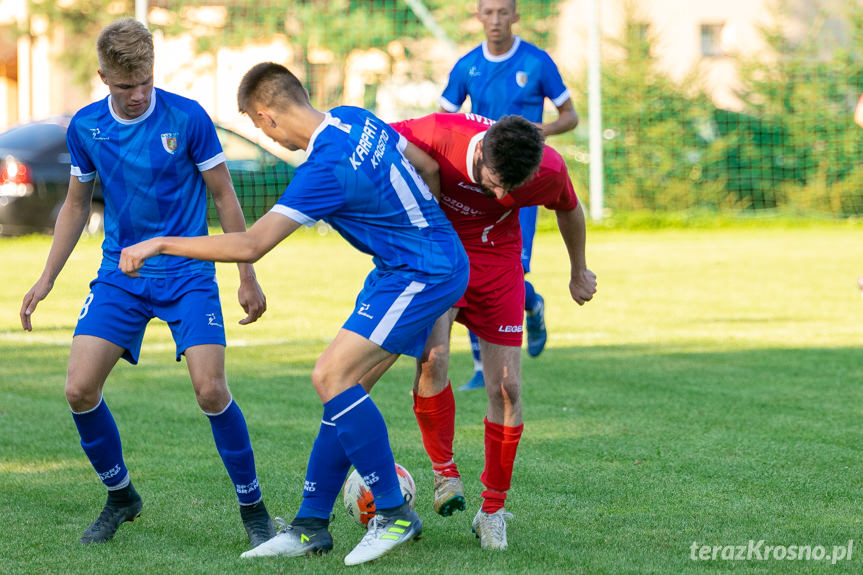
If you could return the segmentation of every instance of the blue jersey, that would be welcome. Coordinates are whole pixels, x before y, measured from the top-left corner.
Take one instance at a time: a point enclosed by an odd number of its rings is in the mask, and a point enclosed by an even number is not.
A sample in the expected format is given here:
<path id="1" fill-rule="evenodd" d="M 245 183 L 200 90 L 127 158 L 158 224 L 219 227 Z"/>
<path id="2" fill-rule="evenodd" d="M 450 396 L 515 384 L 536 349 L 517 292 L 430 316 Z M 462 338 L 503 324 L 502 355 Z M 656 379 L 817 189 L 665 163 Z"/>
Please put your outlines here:
<path id="1" fill-rule="evenodd" d="M 544 99 L 548 98 L 558 107 L 569 99 L 570 95 L 553 60 L 546 52 L 516 36 L 512 47 L 507 53 L 498 56 L 490 55 L 486 41 L 461 58 L 451 71 L 448 83 L 440 99 L 441 108 L 450 112 L 457 112 L 468 95 L 471 100 L 471 112 L 496 120 L 507 114 L 519 115 L 533 122 L 542 122 Z"/>
<path id="2" fill-rule="evenodd" d="M 226 160 L 211 119 L 197 102 L 159 89 L 154 88 L 148 110 L 138 118 L 127 120 L 114 114 L 110 96 L 83 108 L 72 118 L 67 134 L 67 142 L 71 157 L 71 174 L 84 182 L 100 177 L 105 204 L 105 236 L 101 269 L 117 269 L 122 248 L 156 236 L 198 236 L 207 234 L 206 211 L 207 207 L 206 188 L 201 172 L 212 168 Z M 214 263 L 161 254 L 148 260 L 139 273 L 144 277 L 172 277 L 195 273 L 214 275 Z"/>
<path id="3" fill-rule="evenodd" d="M 357 249 L 372 256 L 376 267 L 380 272 L 402 274 L 420 281 L 447 280 L 456 271 L 466 268 L 467 257 L 459 239 L 431 192 L 403 154 L 407 141 L 388 125 L 367 111 L 352 107 L 339 107 L 330 111 L 311 137 L 307 150 L 307 159 L 296 171 L 293 179 L 273 209 L 301 224 L 312 225 L 319 219 L 326 221 Z"/>

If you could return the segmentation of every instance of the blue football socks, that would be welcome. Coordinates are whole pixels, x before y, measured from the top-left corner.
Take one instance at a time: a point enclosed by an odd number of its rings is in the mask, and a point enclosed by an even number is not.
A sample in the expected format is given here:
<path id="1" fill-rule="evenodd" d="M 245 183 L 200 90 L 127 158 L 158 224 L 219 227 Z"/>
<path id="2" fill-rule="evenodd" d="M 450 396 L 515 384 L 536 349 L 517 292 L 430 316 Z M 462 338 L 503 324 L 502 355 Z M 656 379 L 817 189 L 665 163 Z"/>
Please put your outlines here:
<path id="1" fill-rule="evenodd" d="M 536 292 L 534 287 L 529 281 L 525 281 L 525 310 L 528 312 L 532 312 L 536 308 L 538 301 Z"/>
<path id="2" fill-rule="evenodd" d="M 339 440 L 335 424 L 326 417 L 331 414 L 324 405 L 324 414 L 318 435 L 315 439 L 309 459 L 303 491 L 303 499 L 296 518 L 314 517 L 321 519 L 329 519 L 334 505 L 351 464 L 347 457 Z"/>
<path id="3" fill-rule="evenodd" d="M 256 473 L 254 458 L 247 427 L 243 414 L 236 402 L 232 399 L 228 405 L 220 414 L 206 414 L 210 422 L 215 443 L 229 476 L 235 487 L 240 505 L 252 505 L 261 500 L 262 496 Z"/>
<path id="4" fill-rule="evenodd" d="M 483 369 L 480 348 L 480 342 L 478 336 L 472 332 L 473 331 L 468 330 L 468 334 L 470 343 L 471 351 L 474 362 L 474 372 L 481 372 Z"/>
<path id="5" fill-rule="evenodd" d="M 371 490 L 374 496 L 376 508 L 385 509 L 398 507 L 404 502 L 395 468 L 394 458 L 390 447 L 386 425 L 381 413 L 361 385 L 357 384 L 341 393 L 324 404 L 324 420 L 335 423 L 339 441 L 345 453 Z"/>
<path id="6" fill-rule="evenodd" d="M 129 484 L 128 472 L 123 459 L 121 442 L 118 427 L 103 397 L 95 408 L 81 413 L 72 412 L 73 419 L 78 430 L 81 441 L 81 445 L 102 482 L 109 490 L 122 488 Z"/>

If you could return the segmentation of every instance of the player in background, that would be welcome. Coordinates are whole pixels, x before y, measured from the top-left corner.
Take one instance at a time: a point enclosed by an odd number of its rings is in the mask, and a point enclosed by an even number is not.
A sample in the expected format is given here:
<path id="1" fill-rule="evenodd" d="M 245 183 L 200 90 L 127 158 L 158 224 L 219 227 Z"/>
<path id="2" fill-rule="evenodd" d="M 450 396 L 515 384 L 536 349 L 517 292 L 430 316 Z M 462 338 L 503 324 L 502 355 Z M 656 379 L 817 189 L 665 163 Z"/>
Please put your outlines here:
<path id="1" fill-rule="evenodd" d="M 246 73 L 238 90 L 239 109 L 269 137 L 289 150 L 305 149 L 308 156 L 275 206 L 244 233 L 192 238 L 156 238 L 123 250 L 120 264 L 122 271 L 134 274 L 148 258 L 169 254 L 215 261 L 255 261 L 300 227 L 324 219 L 357 249 L 372 256 L 375 266 L 357 297 L 354 310 L 315 365 L 311 380 L 323 404 L 323 417 L 309 460 L 301 505 L 293 521 L 270 541 L 244 553 L 243 557 L 280 555 L 295 556 L 326 553 L 334 547 L 328 525 L 334 504 L 352 464 L 372 489 L 377 511 L 363 539 L 344 559 L 349 566 L 370 561 L 420 534 L 423 524 L 401 493 L 384 418 L 359 382 L 368 372 L 382 373 L 400 353 L 420 357 L 435 321 L 459 299 L 468 282 L 468 260 L 460 241 L 437 202 L 437 164 L 372 114 L 359 108 L 337 107 L 324 114 L 312 107 L 307 93 L 295 76 L 280 64 L 260 63 Z M 408 160 L 432 183 L 431 192 Z"/>
<path id="2" fill-rule="evenodd" d="M 520 19 L 515 0 L 479 0 L 477 4 L 477 17 L 483 25 L 486 40 L 459 60 L 451 71 L 448 83 L 440 99 L 441 111 L 456 113 L 469 95 L 473 113 L 496 120 L 507 114 L 518 114 L 535 123 L 546 137 L 572 130 L 577 126 L 579 119 L 557 67 L 546 52 L 513 34 L 512 26 Z M 544 316 L 544 301 L 530 282 L 525 281 L 525 299 L 528 355 L 537 357 L 544 348 L 547 338 Z M 529 272 L 538 211 L 537 206 L 527 206 L 520 210 L 521 233 L 523 237 L 521 258 L 525 273 Z M 469 331 L 475 368 L 474 376 L 460 389 L 465 390 L 483 387 L 484 383 L 482 360 L 476 335 Z M 543 124 L 543 106 L 546 98 L 552 101 L 558 112 L 557 120 Z"/>
<path id="3" fill-rule="evenodd" d="M 481 477 L 483 502 L 471 524 L 484 549 L 506 549 L 506 520 L 512 516 L 504 510 L 518 444 L 523 430 L 521 391 L 521 356 L 524 285 L 520 257 L 519 208 L 540 204 L 556 212 L 559 229 L 570 260 L 569 293 L 579 306 L 592 299 L 596 289 L 596 277 L 585 265 L 585 220 L 561 155 L 544 143 L 538 128 L 520 116 L 506 116 L 497 122 L 471 114 L 435 114 L 394 124 L 393 128 L 436 160 L 440 166 L 441 205 L 460 237 L 470 258 L 470 283 L 461 300 L 436 322 L 418 368 L 414 388 L 414 410 L 434 473 L 434 509 L 444 517 L 465 506 L 462 482 L 454 457 L 455 403 L 448 375 L 451 326 L 457 320 L 479 336 L 487 383 L 488 407 L 484 421 L 485 463 Z M 530 180 L 509 171 L 512 165 L 532 157 L 538 169 Z"/>
<path id="4" fill-rule="evenodd" d="M 175 340 L 177 362 L 184 354 L 198 403 L 210 422 L 215 443 L 238 496 L 241 518 L 253 547 L 274 536 L 273 524 L 263 502 L 246 422 L 227 385 L 225 373 L 225 334 L 214 264 L 168 256 L 152 259 L 135 280 L 117 270 L 121 248 L 156 235 L 206 235 L 207 189 L 212 195 L 225 232 L 245 231 L 245 222 L 213 123 L 198 103 L 153 86 L 154 50 L 152 36 L 144 25 L 128 17 L 104 27 L 97 40 L 99 75 L 110 95 L 79 110 L 70 122 L 66 138 L 71 156 L 71 175 L 67 195 L 56 222 L 52 245 L 41 277 L 25 296 L 19 313 L 24 330 L 32 331 L 32 313 L 49 292 L 74 248 L 88 219 L 94 180 L 99 175 L 105 201 L 105 235 L 102 261 L 79 316 L 70 351 L 65 392 L 83 449 L 109 494 L 100 516 L 83 533 L 81 544 L 109 541 L 123 522 L 135 520 L 142 508 L 142 500 L 133 485 L 123 457 L 119 431 L 102 393 L 105 381 L 120 357 L 136 365 L 147 323 L 155 316 L 168 322 Z M 256 322 L 267 306 L 251 264 L 240 264 L 239 302 L 247 314 L 240 324 Z"/>

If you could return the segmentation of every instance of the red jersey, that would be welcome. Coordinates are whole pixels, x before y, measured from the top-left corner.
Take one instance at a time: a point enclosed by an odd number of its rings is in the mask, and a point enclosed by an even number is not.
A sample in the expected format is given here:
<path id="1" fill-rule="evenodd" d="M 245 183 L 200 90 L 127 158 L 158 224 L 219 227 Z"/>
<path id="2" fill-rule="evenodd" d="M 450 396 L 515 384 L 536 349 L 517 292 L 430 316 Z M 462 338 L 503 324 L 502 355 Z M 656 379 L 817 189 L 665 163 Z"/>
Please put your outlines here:
<path id="1" fill-rule="evenodd" d="M 461 239 L 472 263 L 492 263 L 501 259 L 519 261 L 522 241 L 517 208 L 534 205 L 543 205 L 549 209 L 563 211 L 575 209 L 578 203 L 564 160 L 553 148 L 546 145 L 539 170 L 528 183 L 512 191 L 500 200 L 486 197 L 482 192 L 473 173 L 475 148 L 493 121 L 478 115 L 438 113 L 415 119 L 391 124 L 394 129 L 435 159 L 440 167 L 441 193 L 440 205 Z"/>

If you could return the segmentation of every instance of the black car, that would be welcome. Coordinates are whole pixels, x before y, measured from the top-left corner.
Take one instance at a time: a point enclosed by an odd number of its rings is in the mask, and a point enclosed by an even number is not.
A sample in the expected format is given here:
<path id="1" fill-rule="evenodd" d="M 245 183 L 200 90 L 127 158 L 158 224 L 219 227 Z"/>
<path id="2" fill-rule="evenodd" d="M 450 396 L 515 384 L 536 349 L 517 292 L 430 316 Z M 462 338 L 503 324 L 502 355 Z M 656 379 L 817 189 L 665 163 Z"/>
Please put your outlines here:
<path id="1" fill-rule="evenodd" d="M 29 233 L 51 233 L 58 213 L 66 195 L 70 174 L 70 158 L 65 139 L 69 118 L 63 117 L 23 124 L 0 134 L 0 235 L 13 235 Z M 293 176 L 294 167 L 250 140 L 224 127 L 217 125 L 217 132 L 227 158 L 227 165 L 233 179 L 235 189 L 247 221 L 251 222 L 262 216 L 281 194 Z M 90 219 L 85 231 L 97 234 L 102 228 L 104 209 L 101 188 L 97 179 L 94 191 Z M 211 198 L 208 209 L 208 221 L 212 226 L 219 223 Z"/>

